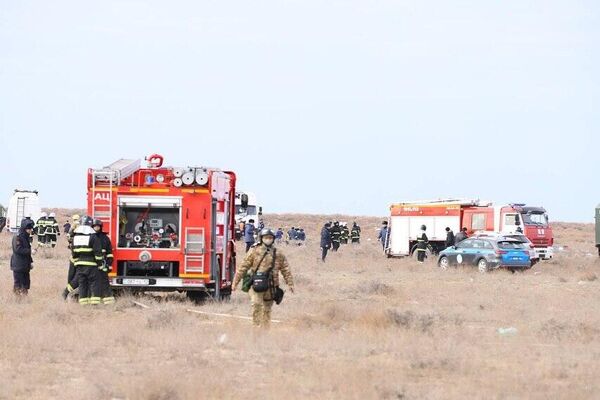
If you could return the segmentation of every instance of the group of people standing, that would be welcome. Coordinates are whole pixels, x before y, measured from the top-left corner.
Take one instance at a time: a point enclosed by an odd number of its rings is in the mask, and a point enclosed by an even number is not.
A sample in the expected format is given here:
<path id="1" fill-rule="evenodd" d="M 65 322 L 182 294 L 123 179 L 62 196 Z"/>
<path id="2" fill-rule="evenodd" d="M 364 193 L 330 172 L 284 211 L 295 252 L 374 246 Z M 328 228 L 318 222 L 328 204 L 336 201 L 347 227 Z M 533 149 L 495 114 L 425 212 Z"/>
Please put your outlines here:
<path id="1" fill-rule="evenodd" d="M 322 251 L 321 258 L 324 263 L 329 251 L 337 252 L 342 244 L 349 244 L 347 243 L 359 244 L 361 236 L 361 228 L 355 221 L 353 224 L 352 229 L 349 229 L 346 222 L 341 223 L 338 221 L 333 222 L 329 221 L 323 227 L 321 231 L 321 241 L 320 246 Z"/>
<path id="2" fill-rule="evenodd" d="M 71 256 L 67 281 L 67 285 L 63 292 L 63 298 L 67 299 L 70 294 L 79 288 L 79 304 L 86 305 L 113 304 L 115 301 L 109 281 L 108 273 L 112 271 L 113 259 L 112 244 L 109 237 L 103 230 L 103 222 L 98 219 L 94 220 L 87 216 L 80 217 L 75 214 L 73 225 L 70 230 L 68 239 Z"/>
<path id="3" fill-rule="evenodd" d="M 55 248 L 57 243 L 58 236 L 60 236 L 59 225 L 56 219 L 56 214 L 52 212 L 48 215 L 46 212 L 42 212 L 41 217 L 37 221 L 34 227 L 34 232 L 38 239 L 38 246 L 43 247 L 48 247 Z"/>
<path id="4" fill-rule="evenodd" d="M 68 234 L 68 246 L 71 251 L 71 256 L 67 281 L 67 286 L 63 292 L 64 300 L 77 289 L 79 289 L 79 303 L 83 305 L 111 304 L 115 302 L 109 282 L 108 274 L 112 269 L 113 257 L 111 241 L 107 234 L 103 232 L 103 224 L 101 220 L 94 220 L 86 216 L 81 218 L 74 214 L 73 223 Z M 58 236 L 58 225 L 54 223 L 55 218 L 51 213 L 50 216 L 40 218 L 37 224 L 30 218 L 23 219 L 19 232 L 12 239 L 12 254 L 10 265 L 13 272 L 14 285 L 13 291 L 19 298 L 27 295 L 31 285 L 30 273 L 33 268 L 33 256 L 37 251 L 32 247 L 33 235 L 37 234 L 41 245 L 48 244 L 55 248 L 56 244 L 51 235 L 49 241 L 40 241 L 48 234 L 40 235 L 41 229 L 45 226 L 57 226 L 56 231 Z"/>
<path id="5" fill-rule="evenodd" d="M 304 229 L 299 227 L 291 227 L 287 232 L 286 244 L 296 244 L 300 246 L 305 242 L 307 237 Z M 278 243 L 282 243 L 284 240 L 284 230 L 280 227 L 276 233 L 276 239 Z"/>

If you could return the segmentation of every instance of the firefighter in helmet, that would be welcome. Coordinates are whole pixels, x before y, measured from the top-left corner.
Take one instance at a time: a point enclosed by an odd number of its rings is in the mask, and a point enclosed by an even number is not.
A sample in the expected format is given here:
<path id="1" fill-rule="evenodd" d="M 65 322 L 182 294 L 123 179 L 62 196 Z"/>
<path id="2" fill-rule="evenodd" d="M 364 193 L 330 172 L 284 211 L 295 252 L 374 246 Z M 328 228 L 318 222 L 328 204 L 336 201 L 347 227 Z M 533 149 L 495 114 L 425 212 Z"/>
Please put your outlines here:
<path id="1" fill-rule="evenodd" d="M 91 217 L 86 216 L 81 218 L 80 225 L 74 232 L 72 247 L 72 258 L 78 279 L 79 291 L 79 303 L 82 305 L 98 305 L 101 301 L 99 286 L 98 274 L 99 268 L 103 266 L 103 255 L 100 246 L 94 243 L 99 239 L 95 236 L 95 232 L 92 228 L 93 221 Z"/>
<path id="2" fill-rule="evenodd" d="M 244 291 L 248 290 L 252 306 L 252 315 L 254 326 L 268 328 L 271 320 L 271 312 L 273 303 L 282 292 L 279 288 L 279 274 L 281 273 L 287 285 L 292 293 L 294 293 L 294 287 L 292 275 L 290 267 L 286 258 L 275 246 L 275 233 L 270 229 L 263 229 L 259 234 L 259 242 L 250 249 L 241 266 L 236 273 L 232 287 L 233 291 L 237 290 L 238 285 L 248 273 L 252 277 L 253 283 L 247 287 L 243 287 Z M 265 289 L 259 282 L 269 282 Z"/>
<path id="3" fill-rule="evenodd" d="M 354 221 L 353 226 L 351 232 L 351 241 L 356 244 L 360 243 L 361 229 L 359 225 L 355 222 Z"/>
<path id="4" fill-rule="evenodd" d="M 350 236 L 350 231 L 348 227 L 346 222 L 342 222 L 344 223 L 341 223 L 341 244 L 348 244 Z"/>
<path id="5" fill-rule="evenodd" d="M 335 221 L 330 231 L 331 232 L 332 248 L 333 252 L 337 252 L 340 246 L 341 242 L 342 231 L 340 225 L 339 221 Z"/>
<path id="6" fill-rule="evenodd" d="M 110 285 L 109 280 L 108 273 L 112 271 L 113 258 L 112 245 L 109 237 L 103 230 L 103 222 L 97 218 L 93 223 L 92 227 L 96 233 L 94 243 L 94 253 L 98 254 L 98 246 L 102 254 L 101 260 L 103 264 L 99 267 L 98 276 L 98 285 L 99 287 L 101 300 L 103 304 L 113 304 L 115 301 Z M 98 257 L 96 261 L 101 261 Z"/>
<path id="7" fill-rule="evenodd" d="M 46 241 L 46 245 L 49 247 L 55 248 L 57 243 L 57 238 L 60 234 L 59 225 L 56 219 L 56 213 L 50 213 L 46 222 L 46 229 L 45 233 Z"/>
<path id="8" fill-rule="evenodd" d="M 426 253 L 428 244 L 428 238 L 426 234 L 426 229 L 427 229 L 425 225 L 421 225 L 421 231 L 417 239 L 417 247 L 416 249 L 418 262 L 422 264 L 424 261 L 426 257 Z"/>
<path id="9" fill-rule="evenodd" d="M 42 212 L 40 217 L 37 221 L 35 225 L 34 231 L 38 238 L 38 246 L 45 247 L 47 242 L 46 237 L 46 230 L 48 219 L 48 215 L 46 212 Z"/>

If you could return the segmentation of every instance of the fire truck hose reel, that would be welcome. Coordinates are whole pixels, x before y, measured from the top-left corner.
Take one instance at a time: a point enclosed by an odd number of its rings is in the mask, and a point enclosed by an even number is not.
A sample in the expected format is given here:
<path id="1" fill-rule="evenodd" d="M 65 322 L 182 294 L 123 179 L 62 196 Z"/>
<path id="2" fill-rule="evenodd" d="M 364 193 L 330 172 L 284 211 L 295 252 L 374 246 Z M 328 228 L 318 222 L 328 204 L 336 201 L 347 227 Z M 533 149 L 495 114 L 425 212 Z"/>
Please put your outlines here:
<path id="1" fill-rule="evenodd" d="M 185 185 L 191 185 L 194 183 L 195 179 L 194 173 L 192 172 L 188 172 L 183 175 L 182 180 Z"/>
<path id="2" fill-rule="evenodd" d="M 183 186 L 183 182 L 181 178 L 177 178 L 173 180 L 173 186 L 178 187 L 179 187 Z"/>
<path id="3" fill-rule="evenodd" d="M 196 171 L 196 175 L 195 179 L 197 184 L 200 185 L 206 185 L 208 182 L 208 174 L 206 171 L 199 169 L 197 170 Z"/>

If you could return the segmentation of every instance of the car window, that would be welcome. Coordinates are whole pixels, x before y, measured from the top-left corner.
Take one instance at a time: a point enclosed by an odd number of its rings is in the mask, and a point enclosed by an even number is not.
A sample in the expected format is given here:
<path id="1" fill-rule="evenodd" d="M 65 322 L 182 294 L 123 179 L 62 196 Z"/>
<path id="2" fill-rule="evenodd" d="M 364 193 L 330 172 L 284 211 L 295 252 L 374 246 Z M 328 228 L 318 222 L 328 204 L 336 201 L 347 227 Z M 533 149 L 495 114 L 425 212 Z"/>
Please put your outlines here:
<path id="1" fill-rule="evenodd" d="M 525 244 L 521 242 L 509 241 L 499 241 L 497 246 L 501 249 L 508 250 L 521 249 L 525 249 Z"/>
<path id="2" fill-rule="evenodd" d="M 456 247 L 459 248 L 468 248 L 472 247 L 473 243 L 473 240 L 471 239 L 467 239 L 459 243 Z"/>
<path id="3" fill-rule="evenodd" d="M 506 235 L 505 238 L 508 238 L 517 240 L 521 242 L 525 243 L 529 242 L 529 240 L 526 236 L 522 235 Z"/>
<path id="4" fill-rule="evenodd" d="M 487 241 L 484 241 L 484 248 L 487 249 L 491 249 L 493 250 L 494 248 L 491 242 Z"/>
<path id="5" fill-rule="evenodd" d="M 473 246 L 473 248 L 479 249 L 483 249 L 486 248 L 487 241 L 485 240 L 475 240 Z"/>

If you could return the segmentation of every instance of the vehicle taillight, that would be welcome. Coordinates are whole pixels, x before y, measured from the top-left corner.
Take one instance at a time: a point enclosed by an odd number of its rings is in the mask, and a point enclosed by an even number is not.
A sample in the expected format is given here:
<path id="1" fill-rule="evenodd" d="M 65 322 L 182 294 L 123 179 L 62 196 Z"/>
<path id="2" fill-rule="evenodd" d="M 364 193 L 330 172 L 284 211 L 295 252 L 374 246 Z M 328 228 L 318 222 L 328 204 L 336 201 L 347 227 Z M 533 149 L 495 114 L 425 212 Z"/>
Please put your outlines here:
<path id="1" fill-rule="evenodd" d="M 508 254 L 508 252 L 504 250 L 496 250 L 495 254 L 499 256 L 503 255 Z"/>

